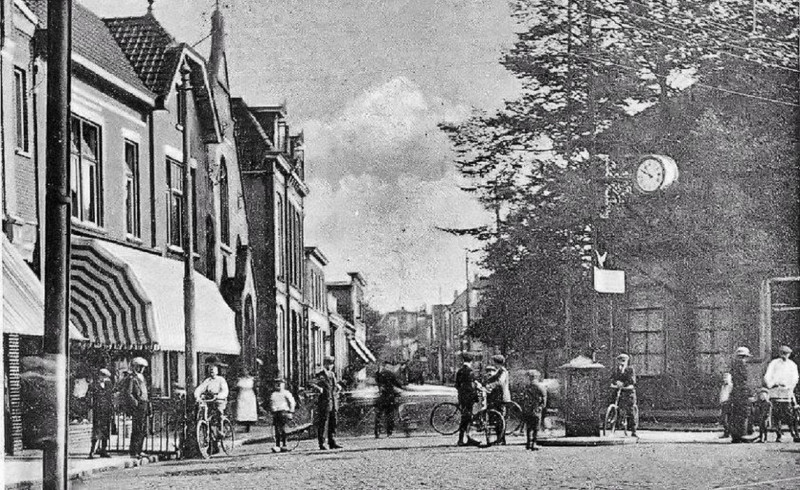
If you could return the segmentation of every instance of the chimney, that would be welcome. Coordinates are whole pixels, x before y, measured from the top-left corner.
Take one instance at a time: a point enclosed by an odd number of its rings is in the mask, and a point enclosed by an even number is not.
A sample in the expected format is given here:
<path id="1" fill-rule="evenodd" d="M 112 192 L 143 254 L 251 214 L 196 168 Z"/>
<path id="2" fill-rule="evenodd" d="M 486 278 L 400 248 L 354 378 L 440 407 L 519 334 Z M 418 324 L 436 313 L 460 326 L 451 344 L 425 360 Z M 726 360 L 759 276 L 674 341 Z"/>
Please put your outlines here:
<path id="1" fill-rule="evenodd" d="M 219 1 L 217 1 L 215 10 L 212 15 L 211 48 L 208 64 L 209 74 L 214 78 L 219 80 L 219 71 L 223 62 L 225 50 L 224 41 L 225 36 L 224 25 L 224 20 L 220 8 Z M 227 80 L 221 80 L 224 84 Z"/>

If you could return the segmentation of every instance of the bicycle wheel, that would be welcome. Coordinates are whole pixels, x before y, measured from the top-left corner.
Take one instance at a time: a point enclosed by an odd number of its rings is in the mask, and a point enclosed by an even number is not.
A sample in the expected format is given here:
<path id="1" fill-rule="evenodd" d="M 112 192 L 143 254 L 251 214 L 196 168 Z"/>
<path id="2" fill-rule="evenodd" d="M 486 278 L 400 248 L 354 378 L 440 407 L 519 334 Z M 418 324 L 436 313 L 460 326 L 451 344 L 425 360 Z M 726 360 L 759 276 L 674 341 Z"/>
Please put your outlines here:
<path id="1" fill-rule="evenodd" d="M 310 426 L 310 424 L 305 426 L 298 425 L 294 419 L 287 423 L 286 428 L 286 446 L 289 450 L 293 450 L 297 448 L 305 430 Z"/>
<path id="2" fill-rule="evenodd" d="M 457 404 L 450 402 L 443 402 L 434 406 L 431 412 L 430 419 L 430 424 L 435 431 L 443 435 L 453 435 L 458 431 L 461 418 L 461 410 Z"/>
<path id="3" fill-rule="evenodd" d="M 618 412 L 618 408 L 614 405 L 610 405 L 607 409 L 605 415 L 603 427 L 603 435 L 613 435 L 616 429 L 617 424 Z"/>
<path id="4" fill-rule="evenodd" d="M 196 439 L 199 453 L 203 459 L 208 459 L 210 456 L 210 446 L 211 442 L 210 429 L 208 422 L 205 420 L 199 420 L 196 425 Z"/>
<path id="5" fill-rule="evenodd" d="M 517 403 L 512 401 L 506 405 L 505 431 L 506 435 L 521 435 L 524 424 L 521 407 Z"/>
<path id="6" fill-rule="evenodd" d="M 482 421 L 475 427 L 480 426 L 484 434 L 487 446 L 490 446 L 495 444 L 505 432 L 505 421 L 501 413 L 493 409 L 482 410 L 476 414 L 473 418 Z"/>
<path id="7" fill-rule="evenodd" d="M 228 418 L 222 418 L 221 429 L 218 435 L 218 441 L 223 452 L 227 455 L 232 454 L 235 442 L 235 432 L 232 424 Z"/>

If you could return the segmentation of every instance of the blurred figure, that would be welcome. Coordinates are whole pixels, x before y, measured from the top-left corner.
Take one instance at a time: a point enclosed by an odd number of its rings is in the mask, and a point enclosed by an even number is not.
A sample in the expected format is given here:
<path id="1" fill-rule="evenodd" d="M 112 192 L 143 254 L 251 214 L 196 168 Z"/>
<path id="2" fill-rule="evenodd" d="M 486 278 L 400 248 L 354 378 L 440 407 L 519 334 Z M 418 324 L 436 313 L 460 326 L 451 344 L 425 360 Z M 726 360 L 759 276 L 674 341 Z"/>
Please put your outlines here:
<path id="1" fill-rule="evenodd" d="M 112 384 L 110 371 L 103 367 L 89 386 L 87 394 L 91 402 L 92 414 L 92 426 L 91 445 L 88 457 L 93 458 L 97 449 L 100 457 L 106 458 L 110 457 L 107 450 L 113 413 L 113 396 L 114 390 Z"/>
<path id="2" fill-rule="evenodd" d="M 731 373 L 723 373 L 722 378 L 722 383 L 719 396 L 720 410 L 720 421 L 723 427 L 723 435 L 719 438 L 725 438 L 730 437 L 730 399 L 731 391 L 733 386 Z"/>
<path id="3" fill-rule="evenodd" d="M 402 386 L 397 376 L 391 369 L 387 361 L 383 361 L 380 371 L 376 373 L 375 378 L 378 389 L 378 397 L 375 404 L 375 415 L 374 430 L 375 438 L 379 438 L 381 417 L 385 420 L 387 436 L 393 435 L 395 412 L 398 407 L 400 394 L 402 390 Z"/>
<path id="4" fill-rule="evenodd" d="M 524 389 L 521 403 L 522 415 L 526 430 L 526 449 L 531 450 L 538 450 L 536 444 L 538 437 L 538 431 L 541 424 L 545 408 L 547 404 L 547 390 L 541 383 L 542 377 L 540 372 L 536 369 L 527 371 L 529 382 Z"/>
<path id="5" fill-rule="evenodd" d="M 238 391 L 236 409 L 236 419 L 240 424 L 244 424 L 246 432 L 250 432 L 252 424 L 257 422 L 258 417 L 257 402 L 257 397 L 254 388 L 254 378 L 250 376 L 249 372 L 246 368 L 242 370 L 242 375 L 237 382 Z"/>
<path id="6" fill-rule="evenodd" d="M 619 409 L 625 411 L 627 418 L 626 423 L 628 429 L 633 437 L 637 437 L 638 419 L 638 406 L 635 386 L 637 381 L 635 371 L 633 367 L 628 365 L 630 357 L 626 354 L 622 353 L 616 357 L 617 364 L 611 375 L 611 387 L 614 391 L 612 395 L 614 399 L 610 400 L 613 402 L 616 397 L 616 390 L 620 390 Z"/>
<path id="7" fill-rule="evenodd" d="M 509 374 L 505 366 L 505 357 L 502 355 L 494 355 L 492 359 L 493 366 L 489 366 L 494 370 L 487 380 L 485 388 L 489 394 L 488 400 L 490 409 L 494 409 L 501 413 L 505 420 L 506 414 L 506 405 L 511 402 L 511 398 L 509 382 Z M 504 445 L 506 444 L 504 431 L 502 434 L 498 434 L 498 443 Z"/>

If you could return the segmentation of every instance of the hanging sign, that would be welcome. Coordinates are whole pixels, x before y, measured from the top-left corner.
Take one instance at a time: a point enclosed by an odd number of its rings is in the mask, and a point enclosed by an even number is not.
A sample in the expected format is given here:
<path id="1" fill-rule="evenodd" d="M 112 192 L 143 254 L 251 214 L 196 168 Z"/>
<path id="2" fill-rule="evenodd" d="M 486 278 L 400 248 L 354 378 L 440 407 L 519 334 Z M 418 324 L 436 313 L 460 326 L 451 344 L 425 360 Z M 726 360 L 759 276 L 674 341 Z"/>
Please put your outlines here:
<path id="1" fill-rule="evenodd" d="M 621 294 L 625 293 L 625 275 L 624 271 L 618 270 L 607 270 L 594 267 L 594 289 L 600 293 L 606 293 Z"/>

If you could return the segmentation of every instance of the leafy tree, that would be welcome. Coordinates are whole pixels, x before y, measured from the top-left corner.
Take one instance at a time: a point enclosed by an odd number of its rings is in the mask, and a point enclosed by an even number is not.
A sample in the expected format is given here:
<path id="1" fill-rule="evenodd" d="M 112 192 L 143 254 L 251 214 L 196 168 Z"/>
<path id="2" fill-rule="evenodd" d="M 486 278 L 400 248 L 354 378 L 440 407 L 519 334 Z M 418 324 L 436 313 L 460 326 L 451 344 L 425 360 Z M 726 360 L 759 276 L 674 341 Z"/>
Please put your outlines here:
<path id="1" fill-rule="evenodd" d="M 612 127 L 626 120 L 630 114 L 649 106 L 655 123 L 674 128 L 685 116 L 672 100 L 690 83 L 718 94 L 793 104 L 793 94 L 765 88 L 757 76 L 748 78 L 740 73 L 759 72 L 766 68 L 791 75 L 797 72 L 797 6 L 782 0 L 755 3 L 741 0 L 722 1 L 684 0 L 644 3 L 632 0 L 513 0 L 512 9 L 520 29 L 515 43 L 502 58 L 502 64 L 522 82 L 522 94 L 495 114 L 478 113 L 462 124 L 441 126 L 454 144 L 457 169 L 473 183 L 464 189 L 474 192 L 485 207 L 495 213 L 495 227 L 448 231 L 476 236 L 485 241 L 485 266 L 491 273 L 490 285 L 482 298 L 483 319 L 472 327 L 472 334 L 505 350 L 535 348 L 554 335 L 552 330 L 563 323 L 563 290 L 568 286 L 587 283 L 593 252 L 604 247 L 595 239 L 599 225 L 598 215 L 608 213 L 607 203 L 626 213 L 630 189 L 617 184 L 606 198 L 599 190 L 606 188 L 596 180 L 605 171 L 625 171 L 618 160 L 607 153 L 615 134 Z M 604 224 L 603 235 L 623 244 L 637 241 L 623 239 L 648 236 L 647 224 L 640 221 L 639 226 Z M 702 239 L 682 228 L 683 237 L 676 233 L 661 238 L 661 244 L 679 250 L 682 244 L 703 249 Z M 631 251 L 633 247 L 622 245 L 619 250 Z"/>

